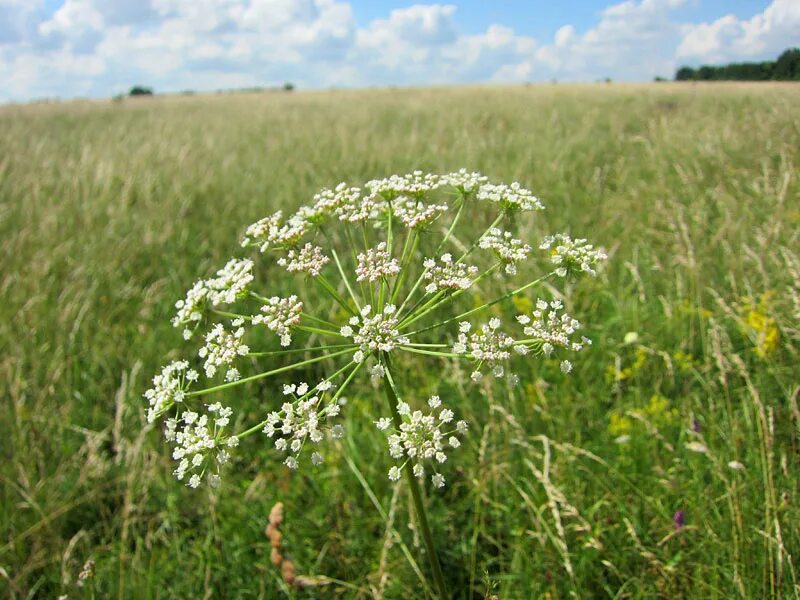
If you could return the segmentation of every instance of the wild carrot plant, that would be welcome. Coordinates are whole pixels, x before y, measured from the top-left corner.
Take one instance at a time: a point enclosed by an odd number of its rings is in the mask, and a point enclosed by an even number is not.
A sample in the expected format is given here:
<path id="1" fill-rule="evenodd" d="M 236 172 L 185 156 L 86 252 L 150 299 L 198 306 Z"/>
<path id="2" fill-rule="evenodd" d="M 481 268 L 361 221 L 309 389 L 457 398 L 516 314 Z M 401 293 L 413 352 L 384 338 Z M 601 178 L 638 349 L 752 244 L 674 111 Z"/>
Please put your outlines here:
<path id="1" fill-rule="evenodd" d="M 247 437 L 256 436 L 274 448 L 275 455 L 288 469 L 319 468 L 325 463 L 325 440 L 343 436 L 343 395 L 355 378 L 367 376 L 383 388 L 383 398 L 375 398 L 374 425 L 387 435 L 386 472 L 390 481 L 407 480 L 438 595 L 447 596 L 420 487 L 428 481 L 434 489 L 446 485 L 448 453 L 459 448 L 471 425 L 456 415 L 457 398 L 424 397 L 404 380 L 393 359 L 399 354 L 410 354 L 420 360 L 450 360 L 467 362 L 474 383 L 486 377 L 507 378 L 512 386 L 520 383 L 513 366 L 519 361 L 558 357 L 563 373 L 572 371 L 571 356 L 592 342 L 581 335 L 581 322 L 566 313 L 560 298 L 533 296 L 530 311 L 505 324 L 486 310 L 507 299 L 529 293 L 546 281 L 596 274 L 596 267 L 607 257 L 603 251 L 561 232 L 532 243 L 519 238 L 514 227 L 545 207 L 533 193 L 518 184 L 491 184 L 485 176 L 463 170 L 438 176 L 419 172 L 367 182 L 363 189 L 343 183 L 315 194 L 311 203 L 289 216 L 279 211 L 247 227 L 240 245 L 285 270 L 284 279 L 296 282 L 297 293 L 283 297 L 255 287 L 255 259 L 233 258 L 211 278 L 198 280 L 178 302 L 172 324 L 183 329 L 186 341 L 201 338 L 194 356 L 165 365 L 146 394 L 149 423 L 163 419 L 166 440 L 174 447 L 175 477 L 192 488 L 218 484 L 222 468 Z M 305 381 L 301 375 L 279 386 L 266 398 L 263 419 L 233 432 L 233 400 L 209 402 L 211 394 L 223 394 L 246 383 L 303 370 L 313 364 L 336 365 L 319 381 Z M 530 271 L 520 267 L 538 250 L 548 253 L 549 270 L 532 279 L 519 276 Z M 472 299 L 470 310 L 457 309 L 484 280 L 503 290 L 489 301 Z M 484 219 L 483 233 L 470 241 L 462 236 L 466 220 Z M 319 287 L 328 302 L 311 306 L 302 293 L 310 285 Z M 279 348 L 262 347 L 266 334 L 275 338 Z"/>

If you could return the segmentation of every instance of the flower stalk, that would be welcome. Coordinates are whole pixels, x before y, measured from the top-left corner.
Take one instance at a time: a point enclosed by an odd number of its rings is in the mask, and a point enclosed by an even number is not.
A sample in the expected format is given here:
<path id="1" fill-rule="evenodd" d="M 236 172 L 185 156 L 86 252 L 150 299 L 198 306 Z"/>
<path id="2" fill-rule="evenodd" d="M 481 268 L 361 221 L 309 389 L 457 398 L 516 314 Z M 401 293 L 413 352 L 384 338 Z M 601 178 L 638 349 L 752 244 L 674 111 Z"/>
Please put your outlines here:
<path id="1" fill-rule="evenodd" d="M 416 515 L 428 556 L 428 560 L 436 589 L 439 596 L 442 600 L 449 598 L 429 524 L 425 506 L 417 477 L 414 473 L 412 468 L 405 468 L 406 478 L 411 493 Z M 385 396 L 390 408 L 395 429 L 401 429 L 402 420 L 398 410 L 399 399 L 395 389 L 394 381 L 392 377 L 389 356 L 384 353 L 381 360 L 387 373 L 383 379 Z M 413 459 L 408 459 L 413 463 Z"/>

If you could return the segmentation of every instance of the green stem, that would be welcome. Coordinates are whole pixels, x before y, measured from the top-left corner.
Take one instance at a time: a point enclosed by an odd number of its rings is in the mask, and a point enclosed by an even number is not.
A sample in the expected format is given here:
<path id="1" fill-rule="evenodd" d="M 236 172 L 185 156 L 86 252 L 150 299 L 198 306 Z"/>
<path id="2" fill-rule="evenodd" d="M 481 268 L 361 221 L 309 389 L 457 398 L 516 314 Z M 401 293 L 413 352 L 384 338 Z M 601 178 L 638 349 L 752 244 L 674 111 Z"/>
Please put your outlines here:
<path id="1" fill-rule="evenodd" d="M 300 330 L 321 335 L 325 335 L 339 337 L 344 338 L 344 336 L 340 333 L 336 331 L 323 329 L 315 327 L 303 325 L 296 325 L 295 328 Z"/>
<path id="2" fill-rule="evenodd" d="M 356 296 L 353 291 L 348 278 L 344 271 L 338 256 L 335 249 L 331 248 L 331 252 L 336 264 L 340 274 L 351 297 L 359 312 L 360 313 L 361 307 Z"/>
<path id="3" fill-rule="evenodd" d="M 393 289 L 390 301 L 393 305 L 396 301 L 407 274 L 408 270 L 407 268 L 411 258 L 415 254 L 419 240 L 419 236 L 416 232 L 416 230 L 410 230 L 406 238 L 401 258 L 401 270 Z M 409 253 L 409 242 L 413 237 L 413 244 L 411 244 L 411 250 Z"/>
<path id="4" fill-rule="evenodd" d="M 325 350 L 336 350 L 344 348 L 356 348 L 356 344 L 341 344 L 339 345 L 325 345 L 308 348 L 297 348 L 273 351 L 251 352 L 246 355 L 250 357 L 257 357 L 278 356 L 292 354 L 318 351 Z"/>
<path id="5" fill-rule="evenodd" d="M 432 305 L 430 302 L 421 308 L 414 314 L 408 315 L 404 321 L 399 326 L 401 329 L 410 325 L 414 322 L 425 316 L 445 303 L 450 301 L 456 298 L 476 284 L 482 279 L 496 270 L 500 265 L 500 263 L 496 263 L 473 280 L 468 288 L 464 289 L 460 289 L 450 294 L 446 294 L 441 297 L 442 291 L 438 292 L 434 299 L 441 298 Z"/>
<path id="6" fill-rule="evenodd" d="M 315 278 L 327 293 L 338 303 L 351 314 L 356 315 L 356 311 L 341 297 L 329 281 L 321 274 Z"/>
<path id="7" fill-rule="evenodd" d="M 436 261 L 439 257 L 439 254 L 449 239 L 463 211 L 466 200 L 466 195 L 462 200 L 461 204 L 451 224 L 444 237 L 437 248 L 432 258 Z M 419 276 L 400 308 L 398 314 L 402 313 L 403 309 L 408 301 L 416 292 L 423 281 L 428 269 L 423 269 L 422 273 Z M 416 250 L 416 244 L 412 252 Z"/>
<path id="8" fill-rule="evenodd" d="M 239 439 L 243 439 L 260 430 L 267 424 L 268 420 L 264 420 L 258 424 L 236 435 Z M 331 402 L 335 401 L 360 367 L 362 363 L 358 363 L 353 369 L 335 395 L 331 400 Z M 348 363 L 325 380 L 330 381 L 352 366 L 352 363 Z M 317 385 L 304 395 L 297 400 L 303 400 L 317 392 Z"/>
<path id="9" fill-rule="evenodd" d="M 352 348 L 341 351 L 310 359 L 261 373 L 234 381 L 222 384 L 208 388 L 187 393 L 185 397 L 191 397 L 209 394 L 261 379 L 297 368 L 353 352 Z"/>
<path id="10" fill-rule="evenodd" d="M 482 233 L 456 262 L 459 263 L 463 261 L 479 244 L 481 239 L 494 228 L 498 225 L 503 218 L 504 214 L 502 212 L 495 220 L 486 230 L 483 234 Z"/>
<path id="11" fill-rule="evenodd" d="M 306 318 L 321 324 L 337 329 L 339 328 L 339 325 L 330 321 L 313 316 L 304 312 L 300 314 L 301 318 Z"/>
<path id="12" fill-rule="evenodd" d="M 445 325 L 463 318 L 478 311 L 482 310 L 522 292 L 531 287 L 542 282 L 556 273 L 551 272 L 502 296 L 473 309 L 441 322 L 430 326 L 407 334 L 409 336 L 431 330 Z"/>
<path id="13" fill-rule="evenodd" d="M 419 354 L 449 358 L 471 358 L 471 356 L 466 354 L 460 354 L 437 351 L 426 350 L 418 348 L 407 346 L 399 346 L 400 349 L 409 352 Z"/>
<path id="14" fill-rule="evenodd" d="M 446 600 L 450 597 L 446 588 L 441 568 L 428 522 L 427 515 L 417 478 L 413 473 L 413 460 L 409 459 L 410 464 L 403 469 L 411 492 L 415 508 L 416 515 L 426 548 L 435 586 L 441 600 Z M 397 405 L 399 401 L 391 375 L 390 364 L 388 354 L 383 354 L 383 360 L 386 371 L 383 381 L 385 394 L 390 407 L 395 428 L 399 430 L 402 424 L 402 420 L 398 412 Z"/>

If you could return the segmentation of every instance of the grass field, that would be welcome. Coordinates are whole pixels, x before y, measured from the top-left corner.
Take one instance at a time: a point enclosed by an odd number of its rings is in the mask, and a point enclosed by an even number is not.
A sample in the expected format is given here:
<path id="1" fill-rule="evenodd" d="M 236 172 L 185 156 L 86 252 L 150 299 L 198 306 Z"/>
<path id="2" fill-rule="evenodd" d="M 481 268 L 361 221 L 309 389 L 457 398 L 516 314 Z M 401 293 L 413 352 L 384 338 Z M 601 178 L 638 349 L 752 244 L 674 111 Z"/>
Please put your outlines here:
<path id="1" fill-rule="evenodd" d="M 424 598 L 427 563 L 410 515 L 407 489 L 388 482 L 385 438 L 374 427 L 376 393 L 366 380 L 350 394 L 345 437 L 319 476 L 286 470 L 264 440 L 250 437 L 237 454 L 218 491 L 189 489 L 174 480 L 169 448 L 157 430 L 145 427 L 143 393 L 154 373 L 183 343 L 169 322 L 174 303 L 197 278 L 210 275 L 234 254 L 243 227 L 279 208 L 294 209 L 323 187 L 420 169 L 442 173 L 463 167 L 534 189 L 548 207 L 526 231 L 534 243 L 545 233 L 566 230 L 606 247 L 610 258 L 604 273 L 571 289 L 571 309 L 587 324 L 593 347 L 577 356 L 569 378 L 547 360 L 521 373 L 521 386 L 469 385 L 465 374 L 433 359 L 404 362 L 404 375 L 426 395 L 437 389 L 473 427 L 463 446 L 447 463 L 448 486 L 426 496 L 447 582 L 458 598 L 795 598 L 800 596 L 800 370 L 800 87 L 793 85 L 687 85 L 665 84 L 414 89 L 226 95 L 0 107 L 0 457 L 0 598 Z M 320 576 L 321 585 L 301 591 L 289 589 L 272 563 L 264 527 L 275 502 L 284 502 L 283 547 L 301 574 Z M 279 402 L 272 384 L 252 385 L 230 402 L 252 420 Z M 282 293 L 280 270 L 272 265 L 258 275 L 271 293 Z M 95 577 L 78 587 L 77 576 L 87 559 L 95 560 Z"/>

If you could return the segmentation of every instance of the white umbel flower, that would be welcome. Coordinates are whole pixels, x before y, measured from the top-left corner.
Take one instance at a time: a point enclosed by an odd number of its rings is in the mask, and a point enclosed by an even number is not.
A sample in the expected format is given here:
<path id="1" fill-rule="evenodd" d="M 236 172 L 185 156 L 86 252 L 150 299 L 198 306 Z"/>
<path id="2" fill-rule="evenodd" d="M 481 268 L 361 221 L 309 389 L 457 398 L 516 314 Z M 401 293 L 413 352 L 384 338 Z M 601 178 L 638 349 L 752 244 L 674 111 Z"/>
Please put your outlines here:
<path id="1" fill-rule="evenodd" d="M 194 370 L 189 368 L 188 361 L 175 361 L 162 368 L 161 372 L 153 378 L 153 387 L 145 392 L 144 397 L 149 401 L 149 408 L 147 412 L 147 420 L 150 424 L 175 404 L 183 402 L 187 391 L 191 384 L 198 379 L 198 373 Z"/>
<path id="2" fill-rule="evenodd" d="M 298 250 L 293 249 L 289 250 L 286 256 L 278 259 L 277 263 L 289 272 L 302 272 L 312 276 L 318 276 L 324 267 L 331 260 L 323 252 L 321 247 L 306 242 L 302 249 Z"/>
<path id="3" fill-rule="evenodd" d="M 456 342 L 453 346 L 453 352 L 457 354 L 466 354 L 472 357 L 476 362 L 490 366 L 495 377 L 502 377 L 505 372 L 502 363 L 510 358 L 512 349 L 521 353 L 515 345 L 514 339 L 500 330 L 500 320 L 494 317 L 477 331 L 469 333 L 471 328 L 469 322 L 462 322 L 459 326 L 459 334 Z M 474 381 L 479 380 L 481 376 L 479 368 L 471 376 Z"/>
<path id="4" fill-rule="evenodd" d="M 504 210 L 511 212 L 521 211 L 544 210 L 544 207 L 539 199 L 531 191 L 524 188 L 516 181 L 509 185 L 503 184 L 496 185 L 487 183 L 481 186 L 477 194 L 477 199 L 492 202 L 497 204 Z"/>
<path id="5" fill-rule="evenodd" d="M 255 222 L 247 228 L 241 243 L 242 247 L 257 246 L 262 253 L 272 247 L 289 247 L 295 245 L 309 230 L 312 224 L 300 213 L 293 215 L 284 222 L 282 211 L 278 210 L 272 215 Z"/>
<path id="6" fill-rule="evenodd" d="M 541 342 L 544 354 L 549 356 L 554 347 L 562 347 L 576 352 L 582 350 L 585 344 L 590 343 L 585 337 L 578 341 L 572 339 L 582 326 L 578 321 L 562 311 L 564 305 L 558 300 L 554 300 L 549 303 L 542 299 L 538 299 L 535 308 L 532 313 L 532 318 L 526 315 L 518 315 L 517 320 L 524 326 L 523 331 L 525 335 Z"/>
<path id="7" fill-rule="evenodd" d="M 307 219 L 310 221 L 318 223 L 322 222 L 326 217 L 337 213 L 337 210 L 343 207 L 357 207 L 361 196 L 361 190 L 356 187 L 349 187 L 346 183 L 342 182 L 333 190 L 325 188 L 313 197 L 314 205 L 309 209 Z"/>
<path id="8" fill-rule="evenodd" d="M 303 303 L 298 300 L 297 296 L 293 295 L 286 298 L 280 298 L 276 296 L 269 299 L 267 303 L 260 308 L 263 314 L 254 316 L 252 320 L 253 324 L 263 324 L 280 337 L 281 346 L 289 346 L 291 342 L 291 329 L 299 323 L 303 308 Z"/>
<path id="9" fill-rule="evenodd" d="M 360 282 L 365 280 L 372 282 L 385 278 L 396 276 L 400 271 L 400 266 L 398 260 L 390 256 L 385 242 L 381 242 L 377 247 L 368 250 L 364 253 L 358 254 L 358 263 L 355 271 L 357 276 L 356 281 Z"/>
<path id="10" fill-rule="evenodd" d="M 354 362 L 362 362 L 368 354 L 375 352 L 389 352 L 393 350 L 399 345 L 410 343 L 408 337 L 400 334 L 398 327 L 398 321 L 396 317 L 396 306 L 387 304 L 382 313 L 372 313 L 371 305 L 366 305 L 361 310 L 359 316 L 353 316 L 350 320 L 348 325 L 341 328 L 340 332 L 342 336 L 352 338 L 355 344 L 359 345 L 359 350 L 354 356 Z"/>
<path id="11" fill-rule="evenodd" d="M 205 345 L 199 350 L 198 355 L 205 359 L 204 368 L 207 377 L 214 377 L 218 368 L 230 366 L 237 357 L 249 354 L 249 347 L 242 342 L 245 331 L 238 321 L 234 321 L 234 331 L 227 331 L 223 325 L 218 323 L 205 335 Z"/>
<path id="12" fill-rule="evenodd" d="M 219 472 L 219 467 L 230 461 L 230 456 L 227 449 L 238 445 L 238 438 L 223 434 L 232 414 L 232 410 L 217 403 L 208 406 L 208 414 L 202 414 L 192 411 L 184 411 L 180 419 L 168 419 L 164 434 L 166 439 L 174 444 L 172 456 L 178 463 L 173 475 L 182 482 L 189 475 L 187 486 L 194 488 L 199 486 L 204 475 L 212 470 Z"/>
<path id="13" fill-rule="evenodd" d="M 413 472 L 418 479 L 424 477 L 425 468 L 421 462 L 426 461 L 434 465 L 445 463 L 447 459 L 446 450 L 460 447 L 460 442 L 454 434 L 463 435 L 467 430 L 467 423 L 459 420 L 454 430 L 450 430 L 454 415 L 452 410 L 441 407 L 441 399 L 437 396 L 432 396 L 428 401 L 430 411 L 427 415 L 418 410 L 412 412 L 407 403 L 400 403 L 397 408 L 402 420 L 399 430 L 391 428 L 391 419 L 382 418 L 375 422 L 378 429 L 389 432 L 389 454 L 394 460 L 411 459 L 414 463 Z M 406 463 L 393 467 L 388 477 L 393 481 L 399 479 L 401 470 Z M 440 488 L 444 483 L 444 478 L 434 473 L 434 485 Z"/>
<path id="14" fill-rule="evenodd" d="M 477 172 L 469 172 L 462 167 L 459 171 L 440 176 L 440 184 L 450 186 L 464 193 L 470 193 L 488 181 L 488 178 Z"/>
<path id="15" fill-rule="evenodd" d="M 172 321 L 174 327 L 196 323 L 202 319 L 206 305 L 217 306 L 224 304 L 231 304 L 246 294 L 254 278 L 252 273 L 253 263 L 250 259 L 231 259 L 222 269 L 218 270 L 215 277 L 210 279 L 197 281 L 187 292 L 185 298 L 177 301 L 175 306 L 178 310 Z"/>
<path id="16" fill-rule="evenodd" d="M 588 243 L 586 239 L 581 238 L 573 240 L 567 234 L 557 234 L 545 237 L 540 245 L 541 250 L 551 250 L 551 261 L 556 267 L 556 275 L 564 277 L 571 273 L 585 273 L 593 277 L 597 275 L 596 270 L 597 265 L 607 259 L 607 255 L 603 249 L 595 249 L 593 245 Z"/>
<path id="17" fill-rule="evenodd" d="M 510 275 L 515 275 L 517 272 L 517 264 L 527 258 L 532 248 L 520 240 L 514 238 L 510 232 L 504 231 L 498 228 L 493 228 L 479 240 L 479 244 L 480 248 L 493 251 L 505 266 L 505 272 Z"/>
<path id="18" fill-rule="evenodd" d="M 409 196 L 418 198 L 438 188 L 440 184 L 439 176 L 434 174 L 426 174 L 419 170 L 417 170 L 409 174 L 403 175 L 393 175 L 387 178 L 369 181 L 366 186 L 372 194 L 379 195 L 390 200 L 399 196 Z"/>
<path id="19" fill-rule="evenodd" d="M 448 209 L 447 204 L 425 204 L 419 200 L 401 197 L 392 204 L 394 214 L 404 225 L 410 229 L 418 228 L 429 224 L 435 220 Z"/>
<path id="20" fill-rule="evenodd" d="M 424 279 L 429 282 L 424 289 L 429 294 L 442 290 L 465 290 L 469 288 L 478 272 L 478 267 L 455 262 L 451 254 L 447 253 L 441 257 L 438 265 L 433 258 L 426 258 L 423 264 L 425 268 Z"/>
<path id="21" fill-rule="evenodd" d="M 298 468 L 300 454 L 306 443 L 317 445 L 321 442 L 327 432 L 333 437 L 339 436 L 337 428 L 328 426 L 328 418 L 338 416 L 340 409 L 339 403 L 325 401 L 325 390 L 331 390 L 330 382 L 323 381 L 312 389 L 306 382 L 284 385 L 284 395 L 292 395 L 295 401 L 282 403 L 281 410 L 269 412 L 263 431 L 268 437 L 273 438 L 275 447 L 278 451 L 290 454 L 283 462 L 291 469 Z M 311 462 L 316 466 L 323 462 L 323 456 L 316 450 L 311 455 Z"/>

